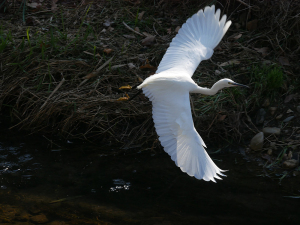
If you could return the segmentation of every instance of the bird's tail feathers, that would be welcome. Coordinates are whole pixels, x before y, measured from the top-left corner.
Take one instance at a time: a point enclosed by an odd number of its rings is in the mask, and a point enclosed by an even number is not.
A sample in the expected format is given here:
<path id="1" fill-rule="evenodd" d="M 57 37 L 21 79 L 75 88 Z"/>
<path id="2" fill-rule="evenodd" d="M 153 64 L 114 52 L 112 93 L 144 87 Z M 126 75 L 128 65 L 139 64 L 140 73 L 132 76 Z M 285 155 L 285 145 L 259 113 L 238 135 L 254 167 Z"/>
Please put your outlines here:
<path id="1" fill-rule="evenodd" d="M 215 179 L 223 179 L 219 176 L 227 176 L 221 172 L 226 172 L 218 168 L 207 153 L 204 148 L 200 143 L 195 143 L 191 142 L 182 145 L 183 147 L 178 149 L 180 150 L 175 154 L 173 150 L 173 155 L 169 153 L 169 151 L 165 149 L 170 155 L 175 162 L 177 166 L 179 166 L 182 171 L 187 173 L 188 175 L 193 176 L 198 179 L 202 179 L 206 181 L 210 181 L 216 182 Z M 183 138 L 182 142 L 184 143 L 187 141 Z M 179 137 L 179 144 L 181 141 Z"/>

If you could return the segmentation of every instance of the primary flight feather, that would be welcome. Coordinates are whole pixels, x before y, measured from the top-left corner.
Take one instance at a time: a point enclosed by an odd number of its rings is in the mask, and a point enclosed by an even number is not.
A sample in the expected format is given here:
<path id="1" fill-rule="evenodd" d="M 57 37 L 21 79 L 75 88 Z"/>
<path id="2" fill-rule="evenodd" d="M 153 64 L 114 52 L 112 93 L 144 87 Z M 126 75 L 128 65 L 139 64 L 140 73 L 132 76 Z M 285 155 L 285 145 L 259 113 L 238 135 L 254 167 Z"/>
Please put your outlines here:
<path id="1" fill-rule="evenodd" d="M 225 87 L 244 86 L 227 79 L 223 79 L 214 84 L 211 89 L 199 87 L 191 78 L 199 63 L 203 60 L 209 59 L 213 55 L 213 50 L 219 43 L 231 24 L 231 20 L 226 22 L 226 15 L 224 15 L 220 21 L 220 10 L 215 11 L 215 5 L 201 10 L 187 20 L 171 43 L 158 68 L 155 75 L 149 77 L 137 88 L 143 90 L 144 94 L 149 98 L 153 106 L 153 118 L 157 134 L 162 145 L 171 158 L 181 170 L 191 176 L 207 181 L 211 180 L 215 182 L 215 178 L 222 179 L 217 175 L 222 175 L 223 171 L 216 166 L 207 153 L 204 148 L 205 144 L 195 128 L 192 118 L 189 93 L 200 93 L 208 95 L 216 94 L 219 90 Z"/>

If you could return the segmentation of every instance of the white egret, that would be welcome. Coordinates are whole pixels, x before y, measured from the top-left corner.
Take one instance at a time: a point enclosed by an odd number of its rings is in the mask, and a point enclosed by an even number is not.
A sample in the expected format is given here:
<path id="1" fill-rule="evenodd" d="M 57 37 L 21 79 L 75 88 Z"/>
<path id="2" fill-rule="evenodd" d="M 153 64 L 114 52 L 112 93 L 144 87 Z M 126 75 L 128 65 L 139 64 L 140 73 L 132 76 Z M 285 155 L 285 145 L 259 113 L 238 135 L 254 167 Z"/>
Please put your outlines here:
<path id="1" fill-rule="evenodd" d="M 244 86 L 229 79 L 224 79 L 220 80 L 213 85 L 211 89 L 200 87 L 191 78 L 194 72 L 201 61 L 209 59 L 213 55 L 213 50 L 219 43 L 231 24 L 231 20 L 226 22 L 226 14 L 220 19 L 220 10 L 215 11 L 215 5 L 203 9 L 187 20 L 171 43 L 160 64 L 155 74 L 149 77 L 140 85 L 137 88 L 142 90 L 147 97 L 152 101 L 153 107 L 153 118 L 157 134 L 162 145 L 171 158 L 181 170 L 191 176 L 208 181 L 215 181 L 215 178 L 222 179 L 217 175 L 222 175 L 223 170 L 219 169 L 211 159 L 205 150 L 206 145 L 194 127 L 191 111 L 189 93 L 198 93 L 206 95 L 213 95 L 223 88 L 227 87 Z"/>

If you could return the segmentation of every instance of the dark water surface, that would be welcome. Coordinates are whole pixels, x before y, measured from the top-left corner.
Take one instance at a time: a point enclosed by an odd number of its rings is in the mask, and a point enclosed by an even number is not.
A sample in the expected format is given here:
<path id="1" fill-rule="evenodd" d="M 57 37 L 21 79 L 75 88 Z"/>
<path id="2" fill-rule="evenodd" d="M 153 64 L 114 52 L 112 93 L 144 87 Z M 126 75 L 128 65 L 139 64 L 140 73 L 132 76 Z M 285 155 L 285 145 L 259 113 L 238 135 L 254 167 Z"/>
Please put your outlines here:
<path id="1" fill-rule="evenodd" d="M 300 177 L 288 178 L 279 185 L 277 180 L 259 176 L 258 169 L 254 167 L 252 163 L 247 163 L 240 154 L 227 151 L 212 155 L 217 165 L 224 169 L 229 169 L 227 177 L 217 183 L 196 180 L 181 172 L 167 154 L 160 151 L 156 153 L 150 150 L 139 152 L 128 150 L 118 154 L 119 150 L 100 146 L 96 147 L 86 143 L 78 144 L 66 143 L 63 147 L 53 144 L 43 137 L 31 138 L 24 136 L 20 137 L 2 131 L 0 141 L 0 224 L 49 224 L 53 225 L 64 224 L 154 224 L 158 225 L 173 224 L 300 224 L 300 199 L 284 198 L 296 194 L 300 195 Z"/>

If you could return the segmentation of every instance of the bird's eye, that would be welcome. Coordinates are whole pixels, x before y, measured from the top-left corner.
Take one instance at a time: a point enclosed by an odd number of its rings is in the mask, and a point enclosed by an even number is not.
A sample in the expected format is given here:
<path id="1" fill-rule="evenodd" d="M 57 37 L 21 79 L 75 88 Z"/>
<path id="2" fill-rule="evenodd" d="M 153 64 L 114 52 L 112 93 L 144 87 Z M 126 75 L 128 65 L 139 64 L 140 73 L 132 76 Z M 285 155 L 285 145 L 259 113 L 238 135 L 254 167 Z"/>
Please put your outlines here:
<path id="1" fill-rule="evenodd" d="M 228 84 L 231 84 L 231 82 L 228 82 Z"/>

